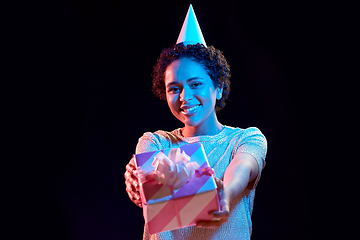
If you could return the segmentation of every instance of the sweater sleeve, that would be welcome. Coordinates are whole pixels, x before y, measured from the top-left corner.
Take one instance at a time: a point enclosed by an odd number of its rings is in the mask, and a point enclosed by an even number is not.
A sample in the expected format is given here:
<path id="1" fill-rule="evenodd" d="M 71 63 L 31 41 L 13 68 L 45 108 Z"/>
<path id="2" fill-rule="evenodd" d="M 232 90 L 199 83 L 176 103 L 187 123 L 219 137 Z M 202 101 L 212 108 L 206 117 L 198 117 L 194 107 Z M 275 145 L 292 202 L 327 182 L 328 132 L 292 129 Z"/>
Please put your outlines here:
<path id="1" fill-rule="evenodd" d="M 236 152 L 238 151 L 243 152 L 249 154 L 253 156 L 257 162 L 259 170 L 257 177 L 253 186 L 255 188 L 258 183 L 260 179 L 262 169 L 265 167 L 265 159 L 267 151 L 267 141 L 265 137 L 259 129 L 255 127 L 251 127 L 246 129 L 245 129 L 243 133 L 241 135 L 236 147 Z"/>
<path id="2" fill-rule="evenodd" d="M 161 144 L 159 140 L 156 136 L 155 134 L 149 132 L 145 132 L 142 137 L 140 137 L 137 144 L 135 153 L 138 154 L 146 152 L 155 151 L 162 149 L 162 148 Z"/>

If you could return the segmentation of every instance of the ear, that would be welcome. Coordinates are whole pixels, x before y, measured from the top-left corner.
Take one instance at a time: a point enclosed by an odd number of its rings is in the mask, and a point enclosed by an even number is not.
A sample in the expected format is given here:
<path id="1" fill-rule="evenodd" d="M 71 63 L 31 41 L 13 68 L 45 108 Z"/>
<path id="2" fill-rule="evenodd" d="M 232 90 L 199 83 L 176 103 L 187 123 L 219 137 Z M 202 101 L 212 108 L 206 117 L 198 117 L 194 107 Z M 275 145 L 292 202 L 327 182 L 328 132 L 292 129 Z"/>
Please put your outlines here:
<path id="1" fill-rule="evenodd" d="M 223 88 L 224 87 L 220 87 L 220 86 L 216 88 L 217 93 L 216 94 L 216 99 L 219 100 L 222 98 Z"/>

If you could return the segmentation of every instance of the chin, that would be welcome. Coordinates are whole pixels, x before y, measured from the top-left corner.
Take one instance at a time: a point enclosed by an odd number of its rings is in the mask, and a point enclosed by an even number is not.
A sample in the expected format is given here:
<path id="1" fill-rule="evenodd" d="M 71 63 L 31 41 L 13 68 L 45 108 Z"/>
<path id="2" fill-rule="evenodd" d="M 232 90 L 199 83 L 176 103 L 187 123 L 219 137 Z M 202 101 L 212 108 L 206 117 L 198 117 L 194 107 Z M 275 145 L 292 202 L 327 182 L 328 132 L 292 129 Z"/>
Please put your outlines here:
<path id="1" fill-rule="evenodd" d="M 187 126 L 192 127 L 196 127 L 202 124 L 201 123 L 200 121 L 191 121 L 187 120 L 185 121 L 181 121 Z"/>
<path id="2" fill-rule="evenodd" d="M 197 127 L 201 125 L 204 121 L 204 119 L 198 115 L 202 115 L 201 114 L 189 117 L 184 116 L 182 112 L 181 111 L 179 112 L 173 112 L 173 115 L 186 126 L 193 127 Z"/>

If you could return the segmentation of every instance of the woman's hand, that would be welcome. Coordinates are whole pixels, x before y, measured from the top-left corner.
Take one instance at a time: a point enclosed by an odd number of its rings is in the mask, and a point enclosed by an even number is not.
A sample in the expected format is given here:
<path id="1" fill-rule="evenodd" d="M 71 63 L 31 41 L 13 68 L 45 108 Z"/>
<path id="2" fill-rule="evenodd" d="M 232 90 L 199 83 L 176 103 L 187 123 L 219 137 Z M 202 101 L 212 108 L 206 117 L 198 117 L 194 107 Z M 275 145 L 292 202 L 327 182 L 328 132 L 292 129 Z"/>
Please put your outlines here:
<path id="1" fill-rule="evenodd" d="M 201 221 L 196 224 L 196 227 L 205 228 L 217 228 L 221 225 L 226 222 L 228 218 L 230 213 L 230 209 L 229 200 L 227 199 L 227 195 L 224 189 L 224 187 L 223 183 L 220 179 L 216 178 L 215 178 L 217 186 L 217 188 L 220 200 L 219 203 L 220 211 L 215 211 L 208 214 L 216 219 L 212 221 Z"/>
<path id="2" fill-rule="evenodd" d="M 142 203 L 140 195 L 138 191 L 139 187 L 138 179 L 137 178 L 134 173 L 134 170 L 136 170 L 136 168 L 134 164 L 134 159 L 132 158 L 128 164 L 126 166 L 126 171 L 124 175 L 125 179 L 126 190 L 129 196 L 130 200 L 134 202 L 137 206 L 142 207 Z"/>
<path id="3" fill-rule="evenodd" d="M 230 208 L 229 203 L 234 199 L 238 197 L 245 189 L 249 183 L 254 183 L 251 181 L 255 181 L 257 175 L 259 171 L 258 166 L 256 160 L 252 155 L 245 153 L 238 152 L 230 163 L 225 172 L 224 177 L 224 183 L 219 179 L 216 178 L 216 181 L 219 193 L 220 199 L 220 211 L 216 211 L 209 214 L 219 220 L 205 222 L 205 221 L 197 223 L 197 227 L 217 228 L 222 224 L 226 222 L 229 216 L 230 212 Z"/>

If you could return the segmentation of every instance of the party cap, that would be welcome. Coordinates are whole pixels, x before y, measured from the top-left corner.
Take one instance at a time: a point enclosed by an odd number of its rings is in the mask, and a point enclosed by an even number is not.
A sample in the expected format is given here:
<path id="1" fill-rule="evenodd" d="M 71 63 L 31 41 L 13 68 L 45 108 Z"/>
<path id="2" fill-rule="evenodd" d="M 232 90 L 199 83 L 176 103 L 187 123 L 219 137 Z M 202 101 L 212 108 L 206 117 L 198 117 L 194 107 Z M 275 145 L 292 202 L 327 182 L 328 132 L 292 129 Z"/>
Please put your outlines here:
<path id="1" fill-rule="evenodd" d="M 184 45 L 195 44 L 200 43 L 207 47 L 206 43 L 202 34 L 200 27 L 193 9 L 191 3 L 186 16 L 186 17 L 182 26 L 182 28 L 178 38 L 176 44 L 183 43 Z"/>

